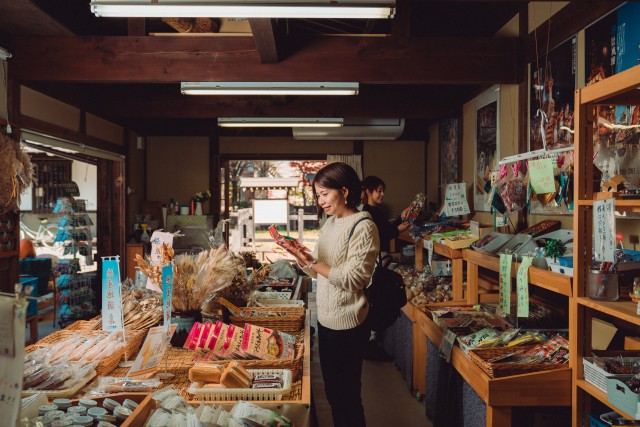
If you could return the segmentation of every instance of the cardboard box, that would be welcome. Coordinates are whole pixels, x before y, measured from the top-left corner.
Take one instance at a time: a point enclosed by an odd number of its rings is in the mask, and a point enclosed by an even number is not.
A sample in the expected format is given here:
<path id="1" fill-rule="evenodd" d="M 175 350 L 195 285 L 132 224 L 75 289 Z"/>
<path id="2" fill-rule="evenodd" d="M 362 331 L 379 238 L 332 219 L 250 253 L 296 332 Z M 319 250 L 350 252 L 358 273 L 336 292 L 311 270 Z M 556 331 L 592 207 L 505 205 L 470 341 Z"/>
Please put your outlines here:
<path id="1" fill-rule="evenodd" d="M 453 249 L 460 249 L 469 247 L 473 243 L 479 239 L 478 236 L 470 235 L 463 236 L 459 236 L 454 240 L 450 237 L 446 237 L 441 240 L 442 243 L 449 247 Z"/>
<path id="2" fill-rule="evenodd" d="M 640 337 L 637 337 L 625 336 L 624 341 L 624 349 L 627 350 L 640 350 Z"/>
<path id="3" fill-rule="evenodd" d="M 614 325 L 610 323 L 593 317 L 592 322 L 592 350 L 606 350 L 618 329 Z"/>

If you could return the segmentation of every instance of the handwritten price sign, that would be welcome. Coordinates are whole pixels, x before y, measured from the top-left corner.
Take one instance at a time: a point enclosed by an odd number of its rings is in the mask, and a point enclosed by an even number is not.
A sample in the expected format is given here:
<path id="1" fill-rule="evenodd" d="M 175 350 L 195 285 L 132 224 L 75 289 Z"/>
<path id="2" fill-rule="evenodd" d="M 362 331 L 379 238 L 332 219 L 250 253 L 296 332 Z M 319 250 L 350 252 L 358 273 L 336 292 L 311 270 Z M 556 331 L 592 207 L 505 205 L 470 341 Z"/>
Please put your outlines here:
<path id="1" fill-rule="evenodd" d="M 551 193 L 555 192 L 555 183 L 553 173 L 553 159 L 549 158 L 542 159 L 529 161 L 529 168 L 530 180 L 533 191 L 537 194 Z"/>
<path id="2" fill-rule="evenodd" d="M 597 200 L 594 202 L 593 228 L 595 241 L 594 243 L 595 259 L 600 261 L 611 262 L 615 262 L 615 250 L 616 242 L 615 240 L 616 232 L 614 199 Z"/>
<path id="3" fill-rule="evenodd" d="M 465 215 L 471 213 L 466 198 L 466 187 L 465 183 L 455 183 L 453 184 L 447 184 L 445 194 L 445 215 L 450 216 Z"/>

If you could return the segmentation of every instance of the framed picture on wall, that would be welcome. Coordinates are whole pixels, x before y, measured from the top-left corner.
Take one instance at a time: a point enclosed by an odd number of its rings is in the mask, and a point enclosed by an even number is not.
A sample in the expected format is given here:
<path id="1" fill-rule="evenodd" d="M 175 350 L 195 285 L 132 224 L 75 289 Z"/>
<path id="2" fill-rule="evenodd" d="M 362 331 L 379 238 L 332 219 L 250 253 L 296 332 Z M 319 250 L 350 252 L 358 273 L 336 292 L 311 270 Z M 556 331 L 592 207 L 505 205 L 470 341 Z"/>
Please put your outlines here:
<path id="1" fill-rule="evenodd" d="M 460 132 L 460 119 L 454 119 L 440 120 L 439 157 L 439 166 L 440 170 L 439 177 L 439 198 L 442 199 L 443 189 L 446 184 L 453 183 L 457 183 L 461 181 L 461 177 Z"/>
<path id="2" fill-rule="evenodd" d="M 499 140 L 498 136 L 499 122 L 499 86 L 496 85 L 487 90 L 477 98 L 476 107 L 476 142 L 474 176 L 474 209 L 477 211 L 490 211 L 489 201 L 492 173 L 497 176 L 499 157 Z"/>

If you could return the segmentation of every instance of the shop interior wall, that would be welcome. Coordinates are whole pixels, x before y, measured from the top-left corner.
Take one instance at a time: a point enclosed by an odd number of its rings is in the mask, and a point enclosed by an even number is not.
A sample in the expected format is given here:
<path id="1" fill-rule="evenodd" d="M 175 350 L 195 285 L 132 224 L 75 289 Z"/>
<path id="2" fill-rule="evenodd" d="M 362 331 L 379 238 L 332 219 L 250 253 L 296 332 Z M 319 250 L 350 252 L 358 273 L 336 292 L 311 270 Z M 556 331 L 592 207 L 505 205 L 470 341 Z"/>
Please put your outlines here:
<path id="1" fill-rule="evenodd" d="M 426 154 L 425 141 L 394 140 L 396 141 L 363 141 L 363 170 L 364 176 L 371 175 L 377 176 L 385 182 L 386 188 L 383 205 L 390 217 L 399 216 L 403 209 L 408 206 L 416 194 L 425 192 Z"/>
<path id="2" fill-rule="evenodd" d="M 133 230 L 132 226 L 135 222 L 135 215 L 142 211 L 143 203 L 146 197 L 146 170 L 145 147 L 146 142 L 144 137 L 139 137 L 136 133 L 128 132 L 128 141 L 126 154 L 125 173 L 125 183 L 126 187 L 131 189 L 130 194 L 125 193 L 126 230 L 126 234 Z"/>
<path id="3" fill-rule="evenodd" d="M 86 116 L 86 134 L 89 136 L 95 137 L 108 142 L 121 146 L 124 144 L 123 131 L 123 127 L 94 115 L 87 113 Z"/>
<path id="4" fill-rule="evenodd" d="M 80 117 L 81 113 L 80 109 L 38 92 L 24 86 L 20 86 L 20 104 L 21 114 L 30 117 L 38 119 L 51 124 L 77 132 L 80 130 Z"/>

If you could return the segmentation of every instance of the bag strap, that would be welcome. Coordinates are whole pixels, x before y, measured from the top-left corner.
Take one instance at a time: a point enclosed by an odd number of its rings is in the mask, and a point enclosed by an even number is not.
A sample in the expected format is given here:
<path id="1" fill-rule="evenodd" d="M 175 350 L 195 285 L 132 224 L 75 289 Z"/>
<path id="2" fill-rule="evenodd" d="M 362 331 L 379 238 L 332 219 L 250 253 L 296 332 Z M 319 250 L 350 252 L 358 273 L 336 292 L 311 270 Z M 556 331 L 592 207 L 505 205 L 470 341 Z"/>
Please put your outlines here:
<path id="1" fill-rule="evenodd" d="M 365 217 L 360 219 L 353 225 L 348 237 L 348 242 L 349 242 L 354 232 L 357 225 L 361 222 L 366 220 L 370 220 L 373 221 L 373 219 L 369 217 Z M 378 264 L 382 266 L 382 261 L 383 259 L 381 255 L 381 251 L 378 254 Z"/>

